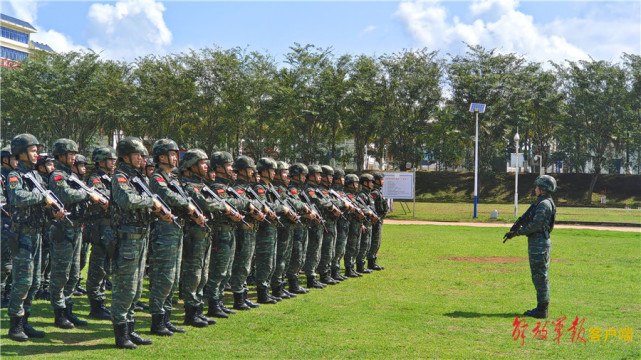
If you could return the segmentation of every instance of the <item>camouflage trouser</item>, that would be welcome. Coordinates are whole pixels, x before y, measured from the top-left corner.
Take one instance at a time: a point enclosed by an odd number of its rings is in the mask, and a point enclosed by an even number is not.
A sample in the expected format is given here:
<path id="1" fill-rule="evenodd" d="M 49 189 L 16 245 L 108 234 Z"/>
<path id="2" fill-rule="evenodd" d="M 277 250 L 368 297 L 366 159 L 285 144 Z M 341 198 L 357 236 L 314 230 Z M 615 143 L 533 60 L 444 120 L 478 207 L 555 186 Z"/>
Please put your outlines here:
<path id="1" fill-rule="evenodd" d="M 347 239 L 349 231 L 349 221 L 344 219 L 339 219 L 336 227 L 337 231 L 335 251 L 333 259 L 332 258 L 330 269 L 336 271 L 340 270 L 340 264 L 341 260 L 345 254 Z"/>
<path id="2" fill-rule="evenodd" d="M 366 256 L 368 252 L 371 245 L 372 224 L 367 222 L 364 223 L 365 227 L 365 232 L 361 236 L 359 249 L 356 258 L 356 264 L 364 264 L 365 262 Z"/>
<path id="3" fill-rule="evenodd" d="M 112 319 L 115 324 L 119 324 L 133 321 L 135 304 L 138 302 L 142 293 L 144 270 L 144 265 L 146 260 L 147 240 L 148 230 L 144 227 L 122 226 L 117 229 L 117 239 L 118 245 L 116 253 L 113 260 L 112 295 L 112 304 L 111 309 Z"/>
<path id="4" fill-rule="evenodd" d="M 376 225 L 372 225 L 371 242 L 370 247 L 367 254 L 367 259 L 374 260 L 377 258 L 377 254 L 379 250 L 381 245 L 382 233 L 383 219 L 380 219 Z"/>
<path id="5" fill-rule="evenodd" d="M 73 291 L 78 283 L 80 276 L 80 254 L 82 239 L 82 234 L 81 227 L 69 227 L 60 223 L 50 226 L 51 254 L 51 280 L 50 284 L 51 302 L 54 309 L 65 309 L 67 304 L 73 304 L 72 299 Z"/>
<path id="6" fill-rule="evenodd" d="M 97 301 L 104 302 L 105 298 L 105 293 L 101 286 L 104 280 L 111 274 L 112 270 L 111 260 L 107 251 L 109 244 L 115 240 L 115 236 L 110 225 L 95 225 L 95 231 L 89 233 L 91 237 L 91 251 L 89 261 L 87 277 L 87 294 L 89 299 Z"/>
<path id="7" fill-rule="evenodd" d="M 286 270 L 286 275 L 288 279 L 298 279 L 299 273 L 304 263 L 307 245 L 308 235 L 308 230 L 306 226 L 296 226 L 293 230 L 292 249 L 290 258 L 289 263 Z"/>
<path id="8" fill-rule="evenodd" d="M 269 288 L 272 275 L 273 275 L 276 264 L 276 255 L 277 237 L 278 227 L 271 225 L 261 225 L 256 235 L 255 262 L 255 274 L 257 287 L 262 288 Z"/>
<path id="9" fill-rule="evenodd" d="M 235 254 L 237 251 L 237 242 L 241 243 L 241 239 L 237 238 L 238 234 L 234 234 L 233 226 L 229 225 L 224 225 L 223 227 L 217 226 L 213 228 L 211 253 L 209 266 L 208 279 L 204 289 L 205 297 L 209 300 L 221 300 L 224 295 L 224 289 L 225 285 L 231 278 L 233 283 L 233 275 L 232 264 L 235 264 Z"/>
<path id="10" fill-rule="evenodd" d="M 550 261 L 551 240 L 540 237 L 538 234 L 528 238 L 528 251 L 530 267 L 531 271 L 532 281 L 537 292 L 537 303 L 549 303 L 549 291 L 548 272 Z"/>
<path id="11" fill-rule="evenodd" d="M 51 276 L 51 246 L 50 235 L 49 231 L 50 225 L 44 229 L 42 233 L 41 270 L 41 274 L 40 289 L 45 291 L 49 291 L 50 280 Z"/>
<path id="12" fill-rule="evenodd" d="M 41 271 L 41 235 L 29 228 L 22 231 L 14 231 L 18 234 L 17 239 L 10 240 L 17 242 L 14 244 L 13 261 L 12 286 L 8 310 L 9 317 L 23 316 L 25 311 L 30 312 L 30 306 L 39 287 Z M 7 237 L 2 240 L 7 241 Z"/>
<path id="13" fill-rule="evenodd" d="M 203 290 L 208 280 L 208 274 L 210 258 L 210 251 L 212 242 L 211 238 L 211 234 L 206 231 L 204 227 L 198 226 L 185 227 L 185 234 L 183 242 L 183 259 L 180 280 L 181 278 L 181 297 L 184 301 L 185 305 L 189 305 L 193 307 L 198 307 L 203 304 Z"/>
<path id="14" fill-rule="evenodd" d="M 271 288 L 276 289 L 283 283 L 284 275 L 292 253 L 293 242 L 292 239 L 294 228 L 286 225 L 285 227 L 278 227 L 276 251 L 276 264 L 271 279 Z"/>
<path id="15" fill-rule="evenodd" d="M 361 240 L 362 232 L 362 222 L 358 221 L 350 221 L 345 253 L 344 259 L 345 269 L 353 269 L 354 267 L 357 255 L 359 253 Z"/>
<path id="16" fill-rule="evenodd" d="M 322 235 L 323 236 L 321 248 L 321 254 L 317 272 L 322 275 L 330 272 L 330 265 L 333 258 L 335 254 L 337 227 L 336 222 L 331 222 L 327 221 L 326 224 L 327 232 L 323 232 Z"/>
<path id="17" fill-rule="evenodd" d="M 11 253 L 8 242 L 9 236 L 9 231 L 10 223 L 7 218 L 3 216 L 2 219 L 2 235 L 0 239 L 0 291 L 3 295 L 7 284 L 11 282 L 11 272 L 12 268 Z"/>
<path id="18" fill-rule="evenodd" d="M 82 271 L 86 266 L 88 261 L 89 249 L 91 245 L 91 241 L 89 239 L 90 235 L 88 233 L 89 227 L 85 225 L 83 229 L 82 240 L 83 238 L 80 248 L 80 276 L 79 280 L 78 285 L 80 285 L 80 280 L 82 280 Z"/>
<path id="19" fill-rule="evenodd" d="M 150 273 L 149 312 L 153 315 L 158 315 L 163 314 L 167 311 L 171 311 L 173 294 L 177 287 L 179 281 L 182 253 L 182 244 L 183 230 L 172 223 L 158 222 L 154 234 L 150 242 Z"/>
<path id="20" fill-rule="evenodd" d="M 246 281 L 250 271 L 252 258 L 254 254 L 256 242 L 256 231 L 253 229 L 240 229 L 236 231 L 236 238 L 237 240 L 230 282 L 232 292 L 237 293 L 243 293 L 247 288 Z"/>
<path id="21" fill-rule="evenodd" d="M 323 227 L 315 224 L 315 225 L 309 227 L 308 232 L 308 241 L 305 261 L 303 266 L 303 270 L 306 276 L 315 276 L 318 265 L 320 260 L 321 244 L 323 240 Z"/>

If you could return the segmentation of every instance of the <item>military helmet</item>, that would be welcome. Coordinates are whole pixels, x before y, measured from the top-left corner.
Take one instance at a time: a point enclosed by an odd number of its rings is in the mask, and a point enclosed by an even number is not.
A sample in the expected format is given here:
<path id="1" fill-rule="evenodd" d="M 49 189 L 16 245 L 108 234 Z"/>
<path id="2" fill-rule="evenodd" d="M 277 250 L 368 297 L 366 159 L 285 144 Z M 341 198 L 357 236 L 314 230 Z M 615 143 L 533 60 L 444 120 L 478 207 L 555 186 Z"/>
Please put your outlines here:
<path id="1" fill-rule="evenodd" d="M 278 161 L 277 164 L 277 171 L 279 172 L 285 170 L 289 170 L 290 165 L 287 163 L 283 161 Z"/>
<path id="2" fill-rule="evenodd" d="M 549 175 L 541 175 L 535 179 L 534 184 L 539 187 L 539 188 L 548 192 L 555 192 L 557 187 L 557 184 L 556 179 Z"/>
<path id="3" fill-rule="evenodd" d="M 344 170 L 337 168 L 334 171 L 334 177 L 335 179 L 346 176 Z"/>
<path id="4" fill-rule="evenodd" d="M 16 135 L 11 142 L 11 155 L 18 157 L 19 154 L 27 151 L 28 146 L 36 145 L 38 146 L 40 145 L 37 139 L 31 134 L 26 133 L 24 134 Z"/>
<path id="5" fill-rule="evenodd" d="M 232 167 L 234 171 L 240 171 L 247 168 L 255 168 L 255 164 L 253 159 L 247 156 L 241 155 L 234 159 Z"/>
<path id="6" fill-rule="evenodd" d="M 147 158 L 146 161 L 145 167 L 154 167 L 155 165 L 155 164 L 152 158 Z"/>
<path id="7" fill-rule="evenodd" d="M 199 149 L 190 149 L 184 153 L 183 157 L 180 163 L 180 170 L 187 170 L 192 166 L 197 165 L 200 160 L 208 160 L 207 154 L 203 150 Z"/>
<path id="8" fill-rule="evenodd" d="M 359 182 L 362 183 L 366 181 L 374 181 L 374 177 L 370 174 L 369 173 L 365 173 L 361 175 L 359 179 Z"/>
<path id="9" fill-rule="evenodd" d="M 77 154 L 75 158 L 75 165 L 82 164 L 86 164 L 88 163 L 86 158 L 85 156 L 81 154 Z"/>
<path id="10" fill-rule="evenodd" d="M 308 168 L 308 175 L 310 175 L 314 173 L 322 173 L 322 169 L 321 166 L 317 165 L 309 165 Z"/>
<path id="11" fill-rule="evenodd" d="M 146 158 L 149 157 L 149 153 L 146 147 L 145 148 L 144 144 L 141 152 L 141 156 L 146 157 Z"/>
<path id="12" fill-rule="evenodd" d="M 10 157 L 12 155 L 11 152 L 11 147 L 9 146 L 5 146 L 7 147 L 2 148 L 1 152 L 1 156 L 2 158 L 6 157 Z"/>
<path id="13" fill-rule="evenodd" d="M 125 137 L 119 141 L 116 147 L 116 150 L 118 157 L 123 157 L 129 155 L 133 153 L 139 153 L 142 155 L 146 150 L 141 139 L 137 137 Z"/>
<path id="14" fill-rule="evenodd" d="M 295 163 L 289 167 L 289 171 L 290 175 L 294 176 L 299 175 L 301 174 L 306 175 L 308 174 L 308 170 L 307 166 L 301 163 Z"/>
<path id="15" fill-rule="evenodd" d="M 359 181 L 359 177 L 355 174 L 347 174 L 345 177 L 345 184 L 346 186 L 351 184 L 354 183 L 358 183 Z"/>
<path id="16" fill-rule="evenodd" d="M 37 162 L 36 164 L 38 165 L 42 165 L 49 161 L 53 162 L 55 159 L 51 154 L 47 153 L 42 153 L 38 155 Z"/>
<path id="17" fill-rule="evenodd" d="M 256 164 L 256 168 L 258 172 L 260 172 L 264 170 L 272 169 L 276 169 L 278 168 L 278 164 L 277 163 L 274 159 L 267 157 L 263 157 L 258 160 Z"/>
<path id="18" fill-rule="evenodd" d="M 110 146 L 103 146 L 95 148 L 92 154 L 92 161 L 95 163 L 108 159 L 117 159 L 117 156 L 115 150 Z"/>
<path id="19" fill-rule="evenodd" d="M 235 162 L 232 156 L 229 152 L 223 151 L 216 151 L 211 155 L 210 159 L 211 163 L 211 167 L 215 167 L 224 166 L 225 163 L 231 163 Z"/>
<path id="20" fill-rule="evenodd" d="M 327 165 L 323 165 L 321 166 L 322 174 L 323 176 L 334 175 L 334 170 L 331 166 Z"/>
<path id="21" fill-rule="evenodd" d="M 381 180 L 384 179 L 384 174 L 381 172 L 375 172 L 372 174 L 375 181 Z"/>
<path id="22" fill-rule="evenodd" d="M 169 151 L 180 151 L 178 146 L 174 140 L 168 139 L 159 139 L 153 144 L 152 149 L 152 156 L 157 157 L 161 155 L 167 155 Z"/>
<path id="23" fill-rule="evenodd" d="M 78 146 L 76 142 L 70 139 L 65 138 L 61 138 L 56 140 L 53 144 L 52 149 L 52 153 L 54 156 L 63 155 L 69 152 L 78 152 Z"/>

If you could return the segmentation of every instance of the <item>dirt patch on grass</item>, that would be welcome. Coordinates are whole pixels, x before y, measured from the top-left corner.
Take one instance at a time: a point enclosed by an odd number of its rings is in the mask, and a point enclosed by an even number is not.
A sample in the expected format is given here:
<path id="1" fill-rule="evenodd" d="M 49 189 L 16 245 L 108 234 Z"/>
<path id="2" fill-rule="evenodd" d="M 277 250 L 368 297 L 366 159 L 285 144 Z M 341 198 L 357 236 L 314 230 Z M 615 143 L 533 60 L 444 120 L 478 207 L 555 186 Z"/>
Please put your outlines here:
<path id="1" fill-rule="evenodd" d="M 479 257 L 470 257 L 462 256 L 460 257 L 447 257 L 448 260 L 464 262 L 484 263 L 493 264 L 517 263 L 522 262 L 529 262 L 528 258 L 524 257 L 503 257 L 499 256 Z M 552 259 L 551 262 L 561 262 L 561 260 L 557 259 Z"/>

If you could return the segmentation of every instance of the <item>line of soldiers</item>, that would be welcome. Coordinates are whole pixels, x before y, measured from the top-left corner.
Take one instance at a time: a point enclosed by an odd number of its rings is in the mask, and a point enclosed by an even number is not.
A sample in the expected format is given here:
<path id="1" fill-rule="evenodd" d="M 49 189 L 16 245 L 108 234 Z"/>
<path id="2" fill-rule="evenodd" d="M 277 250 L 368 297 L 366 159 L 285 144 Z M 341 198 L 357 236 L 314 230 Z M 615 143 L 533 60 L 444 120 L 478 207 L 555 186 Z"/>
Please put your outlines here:
<path id="1" fill-rule="evenodd" d="M 186 150 L 178 168 L 179 148 L 173 140 L 161 139 L 152 144 L 152 164 L 144 158 L 149 155 L 140 138 L 126 137 L 119 141 L 115 150 L 108 146 L 96 148 L 91 156 L 96 168 L 85 180 L 86 162 L 73 139 L 59 139 L 54 142 L 51 156 L 38 154 L 38 141 L 32 134 L 22 134 L 12 138 L 11 154 L 18 161 L 3 179 L 1 199 L 9 217 L 3 217 L 2 250 L 5 275 L 5 244 L 10 248 L 13 268 L 8 310 L 10 321 L 9 337 L 16 342 L 44 336 L 44 332 L 33 329 L 28 322 L 33 299 L 40 286 L 42 267 L 51 266 L 49 288 L 56 326 L 65 329 L 87 325 L 73 313 L 73 295 L 79 280 L 83 236 L 91 245 L 86 288 L 91 308 L 90 318 L 113 321 L 116 347 L 130 349 L 153 343 L 135 332 L 134 310 L 141 297 L 147 259 L 149 255 L 149 311 L 152 315 L 151 334 L 165 336 L 186 331 L 171 324 L 172 300 L 176 291 L 184 302 L 186 326 L 205 327 L 216 323 L 215 318 L 227 318 L 238 310 L 249 310 L 263 304 L 272 304 L 310 292 L 299 284 L 299 272 L 305 273 L 308 288 L 321 288 L 383 268 L 377 264 L 383 219 L 389 208 L 381 193 L 382 173 L 357 175 L 327 166 L 292 164 L 263 157 L 256 162 L 247 156 L 234 157 L 226 151 L 216 151 L 210 157 L 201 149 Z M 257 304 L 248 298 L 248 277 L 253 270 L 256 285 Z M 110 276 L 112 293 L 111 310 L 105 307 L 105 285 Z M 233 309 L 227 308 L 223 302 L 225 288 L 233 293 Z M 43 262 L 43 238 L 48 238 L 50 261 Z M 340 260 L 344 258 L 345 274 L 340 273 Z M 203 314 L 206 301 L 209 312 Z"/>

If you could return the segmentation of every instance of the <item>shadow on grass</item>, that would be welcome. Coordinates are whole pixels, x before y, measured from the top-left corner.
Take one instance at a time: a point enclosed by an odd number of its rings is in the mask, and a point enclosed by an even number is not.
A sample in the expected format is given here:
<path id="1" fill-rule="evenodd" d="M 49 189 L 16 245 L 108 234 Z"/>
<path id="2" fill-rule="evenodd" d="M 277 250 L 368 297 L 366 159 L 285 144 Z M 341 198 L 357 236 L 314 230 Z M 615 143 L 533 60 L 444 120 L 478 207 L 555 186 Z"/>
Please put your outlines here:
<path id="1" fill-rule="evenodd" d="M 457 311 L 453 312 L 444 314 L 445 316 L 455 318 L 475 318 L 486 317 L 507 318 L 513 318 L 517 316 L 522 316 L 522 313 L 490 313 L 486 314 L 474 312 Z"/>

